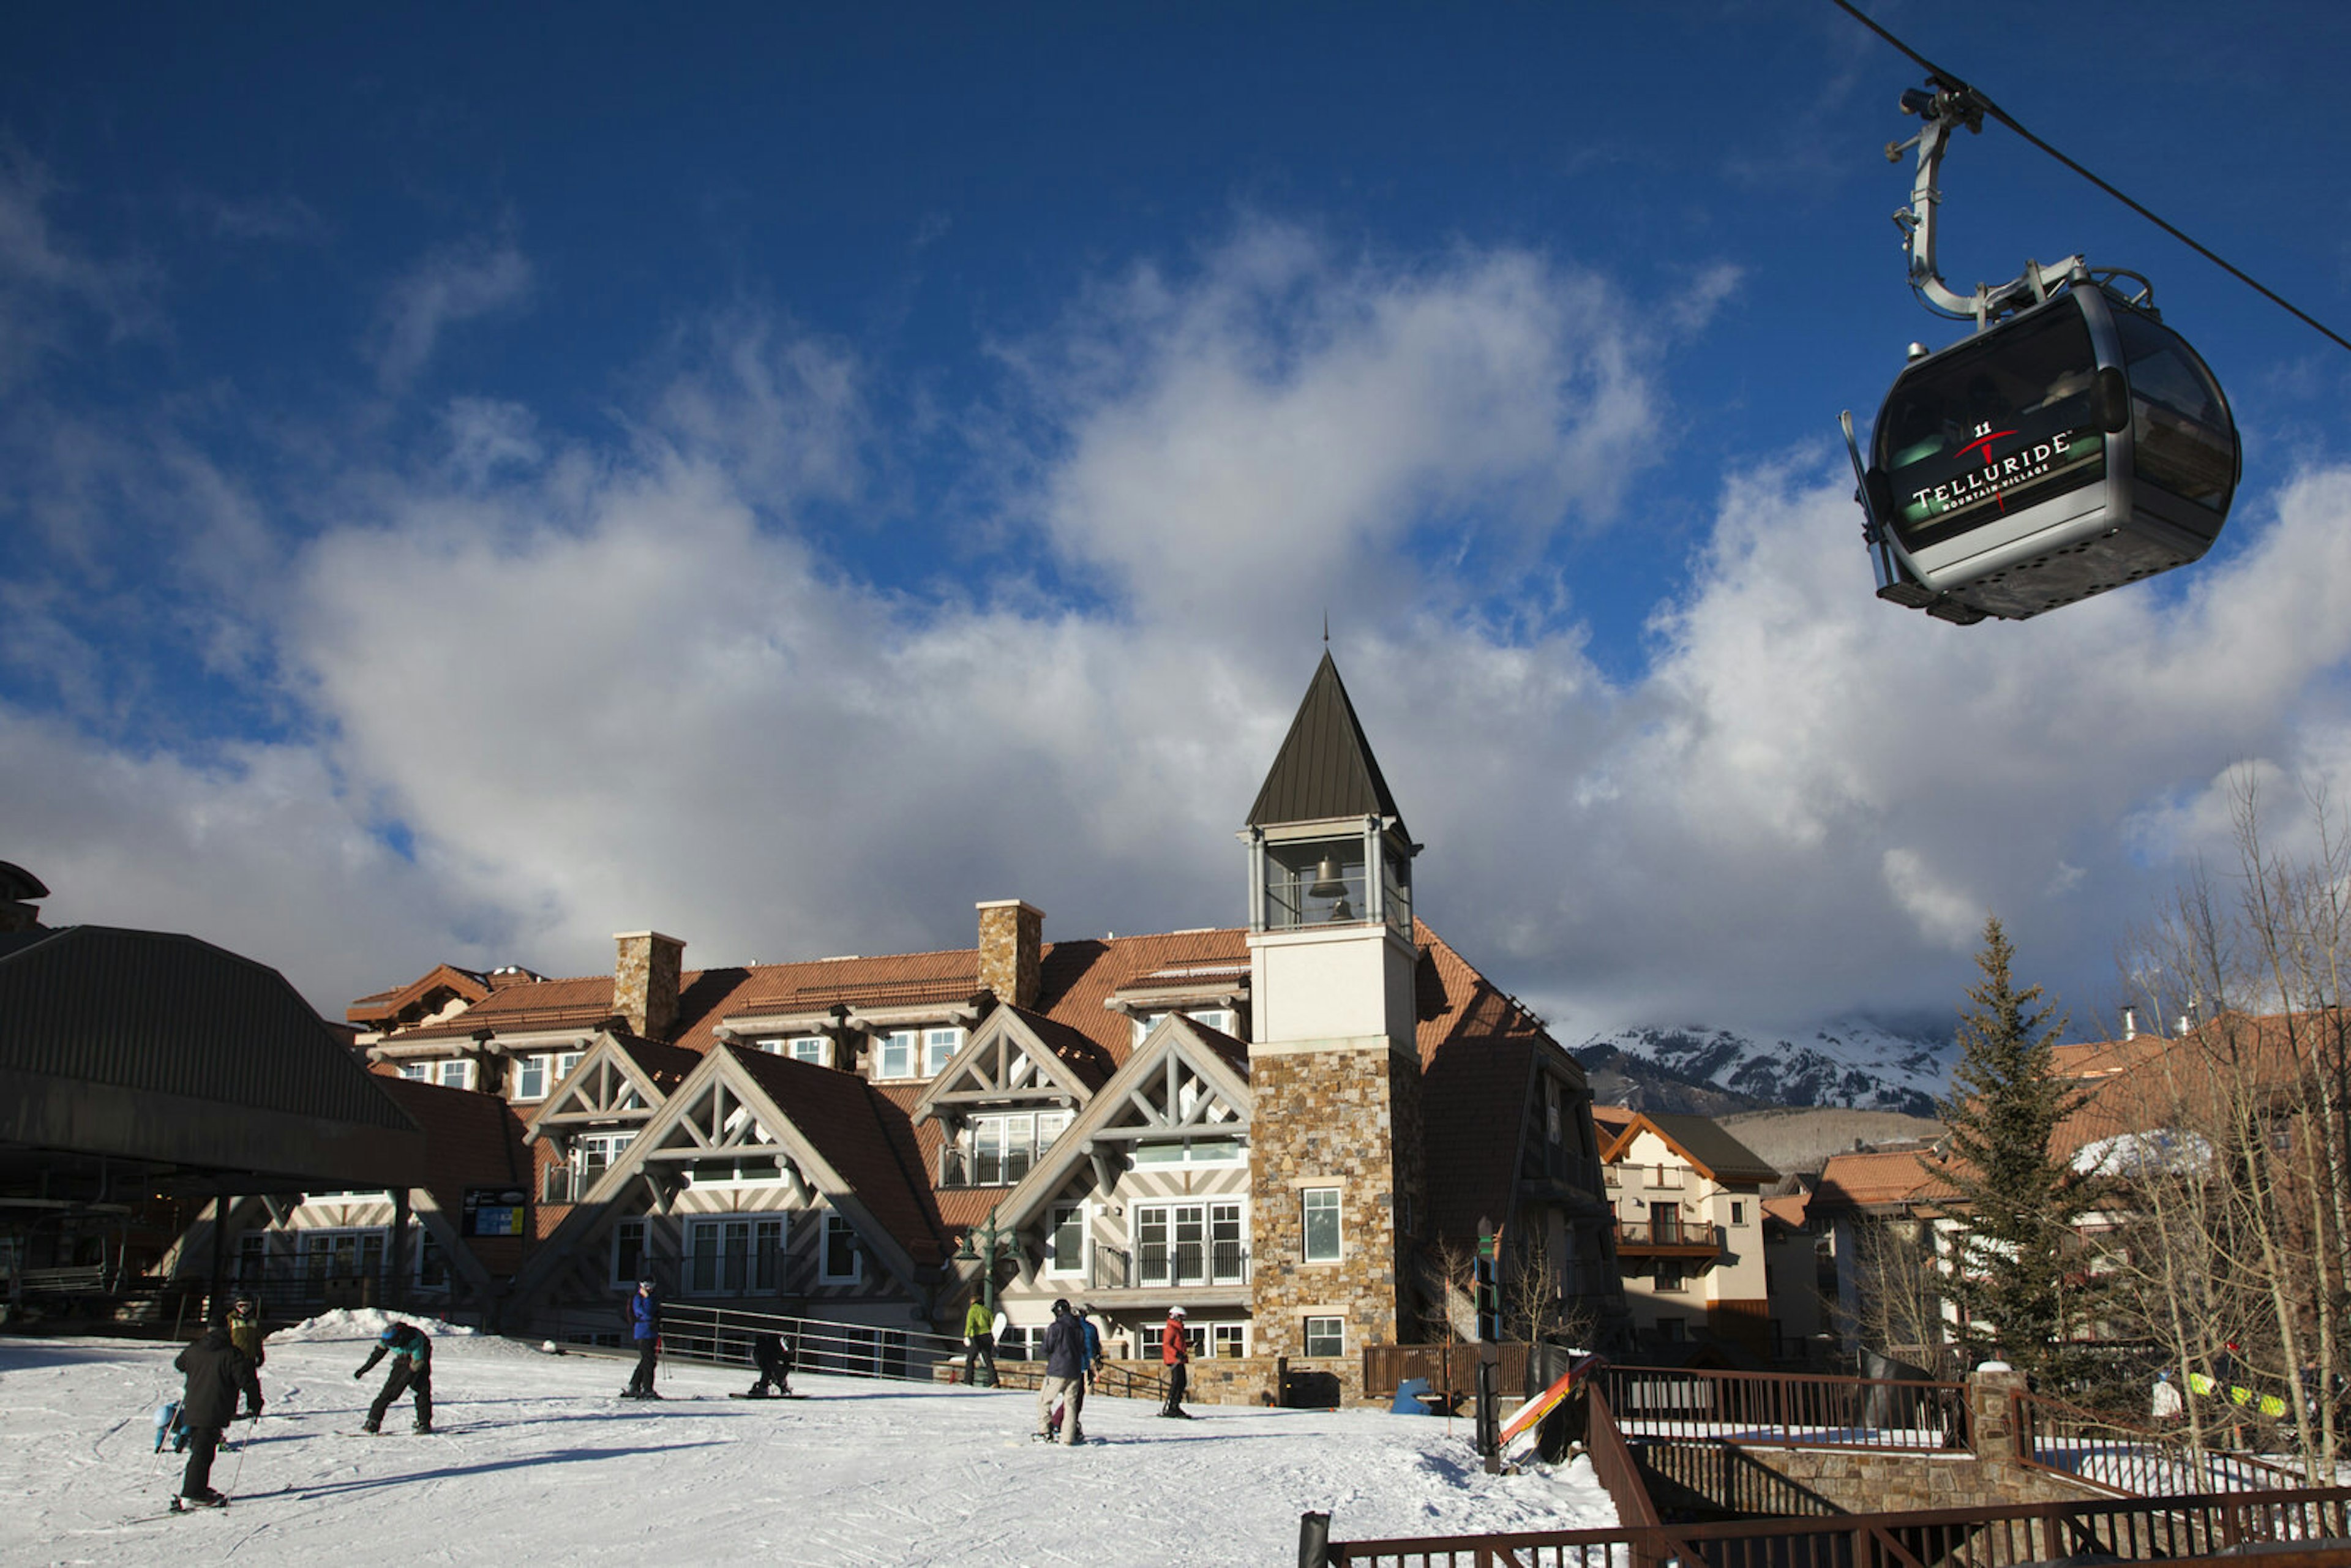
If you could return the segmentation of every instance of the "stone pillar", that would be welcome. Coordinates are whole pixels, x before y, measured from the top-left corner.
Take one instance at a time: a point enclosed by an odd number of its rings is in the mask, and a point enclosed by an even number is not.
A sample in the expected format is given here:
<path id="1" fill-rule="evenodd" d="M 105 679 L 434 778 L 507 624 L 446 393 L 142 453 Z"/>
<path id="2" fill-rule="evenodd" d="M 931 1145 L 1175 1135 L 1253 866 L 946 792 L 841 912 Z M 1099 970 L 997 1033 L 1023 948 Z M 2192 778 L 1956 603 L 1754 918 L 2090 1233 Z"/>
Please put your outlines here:
<path id="1" fill-rule="evenodd" d="M 1042 911 L 1019 899 L 978 902 L 978 977 L 981 985 L 992 991 L 1000 1002 L 1024 1009 L 1034 1008 L 1040 990 Z"/>
<path id="2" fill-rule="evenodd" d="M 676 1019 L 681 982 L 684 940 L 650 931 L 615 935 L 617 951 L 612 1008 L 615 1014 L 625 1020 L 632 1033 L 644 1040 L 661 1040 Z"/>
<path id="3" fill-rule="evenodd" d="M 1967 1377 L 1970 1433 L 1973 1449 L 1982 1469 L 1985 1490 L 2019 1500 L 2038 1500 L 2040 1494 L 2020 1460 L 2017 1449 L 2018 1436 L 2011 1397 L 2026 1390 L 2024 1375 L 1996 1364 L 1988 1364 Z"/>

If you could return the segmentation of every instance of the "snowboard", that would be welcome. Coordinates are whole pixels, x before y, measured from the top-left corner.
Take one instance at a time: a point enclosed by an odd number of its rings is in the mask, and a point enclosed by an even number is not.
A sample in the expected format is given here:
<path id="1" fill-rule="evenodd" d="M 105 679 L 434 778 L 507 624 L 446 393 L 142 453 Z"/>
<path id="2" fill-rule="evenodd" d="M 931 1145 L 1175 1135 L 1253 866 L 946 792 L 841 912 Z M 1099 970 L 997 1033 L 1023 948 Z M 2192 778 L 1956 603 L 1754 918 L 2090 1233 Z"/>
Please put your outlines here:
<path id="1" fill-rule="evenodd" d="M 788 1393 L 769 1395 L 754 1395 L 747 1393 L 729 1393 L 728 1398 L 742 1400 L 799 1399 L 810 1397 L 802 1393 Z"/>

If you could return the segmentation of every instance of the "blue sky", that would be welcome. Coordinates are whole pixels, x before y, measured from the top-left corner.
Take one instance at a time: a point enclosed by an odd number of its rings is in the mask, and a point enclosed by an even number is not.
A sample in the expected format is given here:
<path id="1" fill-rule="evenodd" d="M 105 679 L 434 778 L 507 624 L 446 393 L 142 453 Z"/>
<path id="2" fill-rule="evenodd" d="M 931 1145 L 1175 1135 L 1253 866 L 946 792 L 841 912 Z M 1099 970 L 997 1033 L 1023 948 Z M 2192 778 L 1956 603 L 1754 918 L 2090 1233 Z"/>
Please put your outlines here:
<path id="1" fill-rule="evenodd" d="M 2351 358 L 2001 130 L 1961 140 L 1946 171 L 1946 273 L 1963 287 L 2071 251 L 2141 271 L 2229 389 L 2246 438 L 2246 484 L 2219 548 L 2197 569 L 2030 623 L 1956 629 L 1875 602 L 1834 420 L 1871 415 L 1909 340 L 1949 340 L 1902 283 L 1897 97 L 1920 73 L 1827 3 L 1517 6 L 429 8 L 48 8 L 0 19 L 0 848 L 51 883 L 50 917 L 186 928 L 281 966 L 324 1009 L 448 961 L 595 972 L 615 930 L 662 927 L 706 964 L 969 943 L 976 899 L 1029 897 L 1061 936 L 1238 919 L 1237 827 L 1331 627 L 1334 650 L 1425 854 L 1424 913 L 1571 1038 L 1620 1021 L 1796 1024 L 1855 1011 L 1949 1018 L 1987 910 L 2089 1027 L 2116 998 L 2114 953 L 2197 859 L 2227 863 L 2229 779 L 2253 777 L 2287 807 L 2345 768 L 2351 479 L 2340 416 Z M 2052 141 L 2340 329 L 2351 330 L 2351 198 L 2335 99 L 2351 16 L 2337 5 L 2149 5 L 2094 36 L 2027 5 L 1873 11 Z"/>

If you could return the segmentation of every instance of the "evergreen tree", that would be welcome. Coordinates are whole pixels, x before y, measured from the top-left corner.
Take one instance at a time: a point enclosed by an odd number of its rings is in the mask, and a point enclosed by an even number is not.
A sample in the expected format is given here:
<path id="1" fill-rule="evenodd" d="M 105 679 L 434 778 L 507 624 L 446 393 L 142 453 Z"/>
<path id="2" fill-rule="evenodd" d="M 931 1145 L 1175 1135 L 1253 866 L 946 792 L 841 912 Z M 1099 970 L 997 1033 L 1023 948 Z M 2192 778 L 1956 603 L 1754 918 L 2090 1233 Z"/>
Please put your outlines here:
<path id="1" fill-rule="evenodd" d="M 1954 1194 L 1946 1207 L 1965 1228 L 1947 1293 L 1963 1311 L 1962 1340 L 1972 1346 L 1996 1350 L 2022 1372 L 2043 1375 L 2055 1371 L 2066 1329 L 2084 1320 L 2089 1302 L 2066 1279 L 2074 1223 L 2086 1195 L 2065 1162 L 2052 1156 L 2052 1134 L 2084 1097 L 2054 1073 L 2052 1045 L 2065 1025 L 2062 1018 L 2053 1026 L 2038 985 L 2018 989 L 2011 977 L 2012 949 L 1997 917 L 1990 917 L 1977 961 L 1983 979 L 1970 989 L 1958 1036 L 1963 1053 L 1954 1073 L 1954 1094 L 1942 1110 L 1949 1132 L 1942 1178 Z"/>

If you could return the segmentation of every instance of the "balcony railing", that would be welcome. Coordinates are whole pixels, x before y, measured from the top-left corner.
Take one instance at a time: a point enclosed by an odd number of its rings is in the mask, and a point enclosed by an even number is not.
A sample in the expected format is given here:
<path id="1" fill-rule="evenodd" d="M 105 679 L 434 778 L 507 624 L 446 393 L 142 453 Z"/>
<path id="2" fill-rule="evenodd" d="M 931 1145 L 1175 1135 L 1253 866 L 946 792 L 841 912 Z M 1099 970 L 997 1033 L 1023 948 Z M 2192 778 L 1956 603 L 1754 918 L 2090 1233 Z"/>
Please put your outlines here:
<path id="1" fill-rule="evenodd" d="M 1639 1221 L 1619 1220 L 1617 1247 L 1620 1252 L 1669 1249 L 1695 1253 L 1719 1252 L 1720 1245 L 1717 1228 L 1707 1222 L 1687 1222 L 1677 1219 L 1655 1219 Z"/>
<path id="2" fill-rule="evenodd" d="M 1094 1290 L 1166 1288 L 1247 1283 L 1249 1275 L 1247 1247 L 1238 1241 L 1213 1242 L 1144 1243 L 1130 1252 L 1105 1247 L 1095 1248 L 1090 1282 Z"/>

